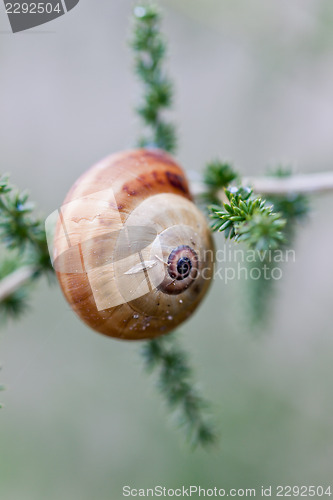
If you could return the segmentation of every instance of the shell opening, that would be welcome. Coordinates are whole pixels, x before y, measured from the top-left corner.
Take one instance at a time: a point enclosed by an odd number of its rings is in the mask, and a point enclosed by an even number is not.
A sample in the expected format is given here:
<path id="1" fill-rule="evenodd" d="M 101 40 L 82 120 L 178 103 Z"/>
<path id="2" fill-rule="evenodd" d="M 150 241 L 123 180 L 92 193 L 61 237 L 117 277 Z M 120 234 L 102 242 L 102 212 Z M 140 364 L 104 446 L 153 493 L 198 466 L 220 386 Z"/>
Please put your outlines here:
<path id="1" fill-rule="evenodd" d="M 177 270 L 179 274 L 179 277 L 176 279 L 184 279 L 189 275 L 192 268 L 192 264 L 189 258 L 187 257 L 183 257 L 181 258 L 180 258 L 177 264 Z"/>
<path id="2" fill-rule="evenodd" d="M 197 278 L 199 271 L 199 261 L 197 253 L 191 248 L 185 245 L 181 245 L 173 250 L 170 254 L 168 259 L 167 266 L 168 274 L 162 283 L 159 287 L 163 292 L 172 295 L 179 294 L 186 290 L 193 282 Z"/>

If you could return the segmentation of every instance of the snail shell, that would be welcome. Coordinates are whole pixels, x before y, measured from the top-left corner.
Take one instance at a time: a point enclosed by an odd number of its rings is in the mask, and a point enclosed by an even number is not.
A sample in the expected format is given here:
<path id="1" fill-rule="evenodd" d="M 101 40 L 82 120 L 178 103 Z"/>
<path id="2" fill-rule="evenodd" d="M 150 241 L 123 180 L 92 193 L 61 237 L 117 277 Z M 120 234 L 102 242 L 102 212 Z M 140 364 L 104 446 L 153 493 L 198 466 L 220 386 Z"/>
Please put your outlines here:
<path id="1" fill-rule="evenodd" d="M 204 217 L 192 202 L 187 182 L 182 170 L 169 155 L 160 150 L 146 150 L 140 149 L 111 155 L 94 166 L 80 177 L 69 192 L 58 214 L 53 245 L 53 263 L 63 292 L 71 307 L 85 323 L 98 332 L 114 337 L 130 340 L 151 338 L 167 333 L 188 318 L 198 305 L 206 293 L 213 273 L 213 245 L 211 235 Z"/>

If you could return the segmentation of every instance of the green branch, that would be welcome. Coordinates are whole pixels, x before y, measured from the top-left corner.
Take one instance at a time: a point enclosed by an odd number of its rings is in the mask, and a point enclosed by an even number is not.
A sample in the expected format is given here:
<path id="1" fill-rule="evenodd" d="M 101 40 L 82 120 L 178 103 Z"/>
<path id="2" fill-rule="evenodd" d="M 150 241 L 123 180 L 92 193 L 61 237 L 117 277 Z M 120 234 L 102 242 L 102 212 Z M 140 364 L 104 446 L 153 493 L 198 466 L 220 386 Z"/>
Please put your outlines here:
<path id="1" fill-rule="evenodd" d="M 252 198 L 252 189 L 246 188 L 232 188 L 224 190 L 229 203 L 225 203 L 221 206 L 214 206 L 210 207 L 211 226 L 213 231 L 224 232 L 226 238 L 235 239 L 235 241 L 244 241 L 252 249 L 260 251 L 279 248 L 285 241 L 285 239 L 282 231 L 285 226 L 286 222 L 279 213 L 275 213 L 272 206 L 267 206 L 266 201 L 259 198 Z"/>
<path id="2" fill-rule="evenodd" d="M 136 110 L 143 122 L 144 128 L 148 131 L 139 141 L 139 145 L 143 147 L 152 146 L 158 147 L 170 152 L 174 152 L 176 148 L 176 134 L 174 125 L 166 121 L 164 117 L 164 111 L 170 108 L 172 103 L 172 83 L 166 75 L 164 69 L 164 61 L 166 53 L 166 43 L 160 32 L 161 15 L 157 7 L 149 4 L 135 6 L 134 13 L 134 28 L 133 38 L 131 44 L 135 54 L 135 69 L 143 88 L 143 94 L 142 101 Z"/>
<path id="3" fill-rule="evenodd" d="M 217 438 L 216 432 L 212 423 L 207 417 L 205 413 L 208 408 L 207 404 L 197 392 L 193 386 L 192 373 L 186 352 L 181 349 L 178 344 L 174 335 L 169 335 L 165 337 L 145 343 L 142 351 L 146 366 L 148 370 L 153 371 L 154 369 L 158 371 L 158 387 L 170 409 L 175 411 L 179 425 L 184 428 L 188 440 L 194 448 L 199 445 L 206 446 L 214 444 Z"/>
<path id="4" fill-rule="evenodd" d="M 137 108 L 137 112 L 142 121 L 143 128 L 148 130 L 148 134 L 139 141 L 140 146 L 155 146 L 170 152 L 174 152 L 176 148 L 176 135 L 174 125 L 164 121 L 163 113 L 172 105 L 172 84 L 165 74 L 164 69 L 166 50 L 166 44 L 160 32 L 161 15 L 157 7 L 150 4 L 143 4 L 135 7 L 134 12 L 134 33 L 131 45 L 135 54 L 135 64 L 136 72 L 143 87 L 143 97 L 141 105 Z M 206 446 L 215 442 L 217 438 L 213 426 L 206 418 L 207 404 L 194 389 L 193 375 L 186 354 L 178 345 L 173 334 L 154 340 L 146 342 L 142 351 L 146 367 L 150 371 L 154 369 L 159 373 L 158 388 L 165 399 L 169 408 L 178 414 L 180 424 L 184 429 L 193 446 Z"/>
<path id="5" fill-rule="evenodd" d="M 28 193 L 16 191 L 9 183 L 7 176 L 0 176 L 0 227 L 1 247 L 0 282 L 0 320 L 5 321 L 7 317 L 18 318 L 26 309 L 31 282 L 43 274 L 49 274 L 53 273 L 47 246 L 44 222 L 34 216 L 34 206 L 29 200 Z"/>
<path id="6" fill-rule="evenodd" d="M 263 270 L 270 270 L 279 264 L 272 264 L 266 250 L 277 250 L 284 251 L 293 240 L 298 222 L 306 217 L 309 211 L 309 196 L 310 189 L 323 190 L 327 189 L 326 181 L 330 178 L 330 174 L 319 174 L 303 176 L 292 176 L 291 169 L 279 167 L 270 171 L 266 177 L 252 179 L 248 181 L 250 185 L 254 185 L 264 192 L 269 191 L 267 202 L 259 197 L 255 197 L 251 189 L 230 187 L 229 183 L 235 180 L 240 184 L 240 178 L 229 165 L 218 161 L 207 165 L 203 178 L 204 184 L 197 193 L 200 198 L 213 206 L 208 207 L 211 222 L 212 230 L 223 232 L 227 238 L 245 242 L 249 248 L 258 252 L 256 259 L 248 263 L 249 271 L 254 269 L 262 271 L 259 279 L 249 280 L 246 284 L 246 296 L 249 307 L 245 312 L 249 325 L 257 327 L 267 326 L 272 299 L 276 288 L 275 283 Z M 300 188 L 300 192 L 291 190 Z"/>

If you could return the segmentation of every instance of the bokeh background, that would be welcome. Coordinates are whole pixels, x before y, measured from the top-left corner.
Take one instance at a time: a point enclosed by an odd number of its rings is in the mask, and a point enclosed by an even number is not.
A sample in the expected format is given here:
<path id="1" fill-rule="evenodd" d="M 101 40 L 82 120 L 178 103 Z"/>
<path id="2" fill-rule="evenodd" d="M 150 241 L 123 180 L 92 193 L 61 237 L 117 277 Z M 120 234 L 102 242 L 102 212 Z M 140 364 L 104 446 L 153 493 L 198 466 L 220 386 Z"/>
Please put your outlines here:
<path id="1" fill-rule="evenodd" d="M 333 195 L 314 198 L 311 217 L 299 230 L 295 245 L 297 260 L 285 267 L 284 278 L 278 285 L 269 328 L 262 332 L 250 331 L 245 317 L 242 284 L 235 282 L 226 285 L 217 279 L 200 311 L 181 329 L 182 341 L 191 355 L 202 390 L 213 401 L 222 439 L 218 450 L 191 453 L 183 443 L 182 435 L 173 429 L 153 382 L 143 371 L 138 345 L 111 340 L 90 331 L 71 313 L 58 288 L 41 282 L 34 294 L 31 309 L 20 322 L 7 324 L 0 337 L 1 381 L 7 387 L 0 400 L 6 405 L 0 412 L 0 500 L 120 500 L 123 486 L 144 487 L 199 484 L 203 487 L 246 488 L 282 484 L 328 485 L 332 480 L 333 447 L 332 334 L 332 221 Z M 302 172 L 331 170 L 333 163 L 333 4 L 331 0 L 250 0 L 170 0 L 161 2 L 165 10 L 164 29 L 170 41 L 169 69 L 176 86 L 174 117 L 179 124 L 180 144 L 178 159 L 189 170 L 200 172 L 206 161 L 216 157 L 232 161 L 242 174 L 263 174 L 268 165 L 290 164 Z M 28 189 L 45 216 L 60 205 L 69 187 L 84 170 L 106 154 L 132 146 L 140 129 L 132 110 L 139 93 L 131 68 L 132 62 L 127 43 L 132 2 L 125 0 L 81 1 L 73 11 L 45 26 L 22 34 L 11 35 L 3 4 L 0 8 L 0 110 L 1 171 L 10 172 L 13 183 Z M 223 245 L 223 238 L 217 238 L 217 245 Z"/>

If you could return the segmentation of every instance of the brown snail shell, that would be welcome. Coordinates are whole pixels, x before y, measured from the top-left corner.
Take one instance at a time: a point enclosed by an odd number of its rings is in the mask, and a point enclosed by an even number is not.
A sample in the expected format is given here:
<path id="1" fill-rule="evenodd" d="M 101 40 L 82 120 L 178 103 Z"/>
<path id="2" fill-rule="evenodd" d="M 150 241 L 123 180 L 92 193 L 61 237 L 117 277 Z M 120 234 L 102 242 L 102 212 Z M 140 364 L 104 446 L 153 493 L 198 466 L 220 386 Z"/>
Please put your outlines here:
<path id="1" fill-rule="evenodd" d="M 130 340 L 151 338 L 167 333 L 188 318 L 198 305 L 206 293 L 213 273 L 213 245 L 211 235 L 204 217 L 191 200 L 188 184 L 183 171 L 169 155 L 160 150 L 148 150 L 140 149 L 111 155 L 94 166 L 80 177 L 69 192 L 59 212 L 54 237 L 53 262 L 61 288 L 68 302 L 81 319 L 93 329 L 108 336 Z"/>

